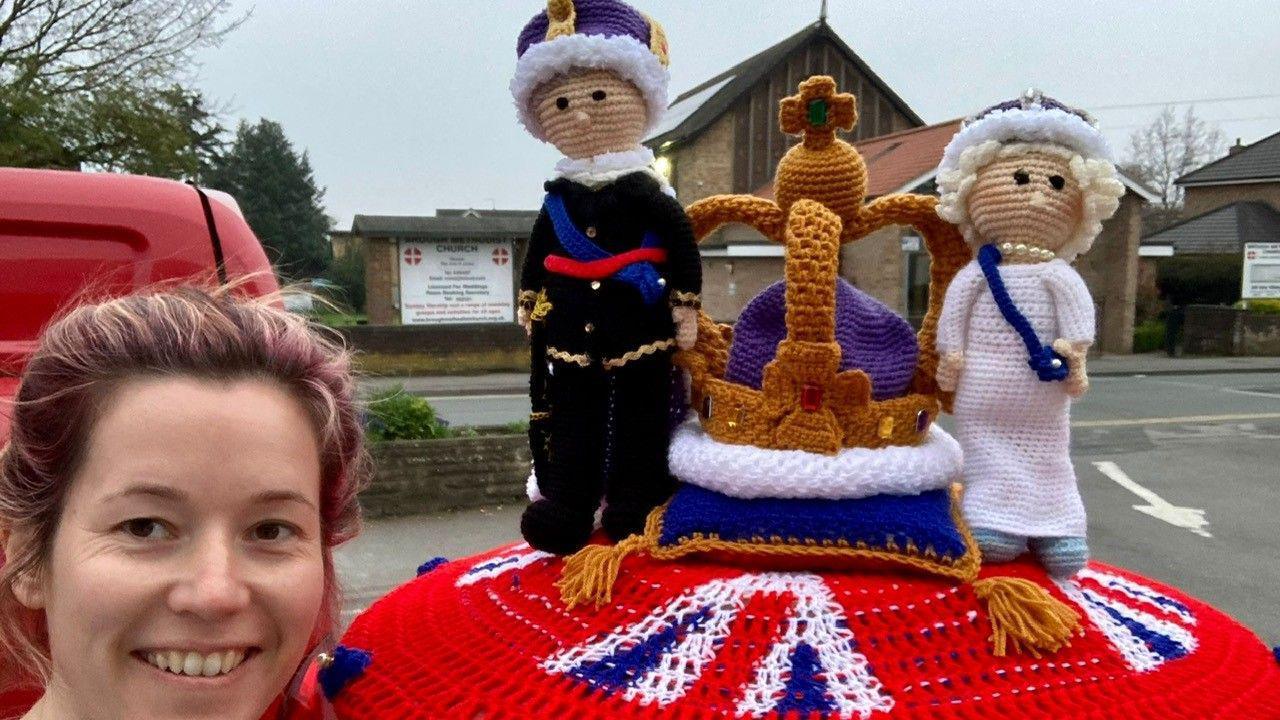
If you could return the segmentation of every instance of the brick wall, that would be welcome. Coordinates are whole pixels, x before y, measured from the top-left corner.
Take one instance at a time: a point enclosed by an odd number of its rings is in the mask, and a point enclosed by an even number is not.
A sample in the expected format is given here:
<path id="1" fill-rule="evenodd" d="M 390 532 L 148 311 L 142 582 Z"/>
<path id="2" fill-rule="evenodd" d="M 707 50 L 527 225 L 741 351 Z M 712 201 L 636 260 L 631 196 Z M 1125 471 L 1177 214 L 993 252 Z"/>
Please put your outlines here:
<path id="1" fill-rule="evenodd" d="M 1138 247 L 1141 229 L 1141 207 L 1144 201 L 1130 190 L 1122 197 L 1120 206 L 1114 216 L 1103 224 L 1103 229 L 1090 251 L 1077 260 L 1075 266 L 1085 281 L 1094 300 L 1097 314 L 1097 338 L 1094 348 L 1100 352 L 1124 354 L 1132 352 L 1133 331 L 1135 318 L 1135 304 L 1138 286 Z"/>
<path id="2" fill-rule="evenodd" d="M 1183 217 L 1194 217 L 1209 211 L 1238 201 L 1255 200 L 1267 202 L 1280 211 L 1280 182 L 1240 184 L 1194 187 L 1186 188 Z"/>
<path id="3" fill-rule="evenodd" d="M 703 259 L 703 306 L 706 313 L 716 321 L 725 322 L 735 321 L 743 308 L 753 297 L 773 283 L 783 278 L 783 259 L 779 257 L 751 258 L 736 258 L 717 257 Z"/>
<path id="4" fill-rule="evenodd" d="M 856 287 L 879 300 L 904 317 L 907 311 L 904 294 L 904 271 L 905 255 L 901 249 L 901 239 L 907 229 L 902 226 L 888 226 L 849 244 L 842 246 L 840 260 L 840 275 Z"/>
<path id="5" fill-rule="evenodd" d="M 387 238 L 368 238 L 364 244 L 366 287 L 366 311 L 369 323 L 376 325 L 400 324 L 400 313 L 398 305 L 399 291 L 399 281 L 398 272 L 399 266 L 398 245 L 395 240 Z"/>
<path id="6" fill-rule="evenodd" d="M 691 143 L 678 149 L 673 162 L 674 179 L 673 184 L 680 202 L 686 206 L 698 200 L 712 195 L 733 193 L 733 167 L 735 134 L 734 119 L 731 113 L 727 113 L 714 122 Z"/>
<path id="7" fill-rule="evenodd" d="M 1223 306 L 1191 305 L 1187 306 L 1182 338 L 1183 353 L 1194 355 L 1224 355 L 1261 356 L 1280 355 L 1280 316 L 1249 313 L 1249 311 Z"/>
<path id="8" fill-rule="evenodd" d="M 375 468 L 373 483 L 361 493 L 360 499 L 366 518 L 419 514 L 523 501 L 531 461 L 526 435 L 520 434 L 377 443 L 370 448 Z"/>

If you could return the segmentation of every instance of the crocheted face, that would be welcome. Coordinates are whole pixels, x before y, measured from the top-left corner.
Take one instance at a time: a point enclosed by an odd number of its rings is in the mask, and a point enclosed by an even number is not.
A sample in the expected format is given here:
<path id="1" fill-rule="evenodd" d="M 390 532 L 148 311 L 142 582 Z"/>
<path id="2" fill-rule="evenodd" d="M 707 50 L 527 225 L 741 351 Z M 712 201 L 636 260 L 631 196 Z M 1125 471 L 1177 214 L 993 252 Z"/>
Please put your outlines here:
<path id="1" fill-rule="evenodd" d="M 978 170 L 968 201 L 968 212 L 975 232 L 984 243 L 1011 243 L 1058 252 L 1068 243 L 1081 220 L 1083 209 L 1083 195 L 1068 158 L 1059 155 L 1034 151 L 998 158 Z M 1047 259 L 1028 255 L 1025 260 Z"/>
<path id="2" fill-rule="evenodd" d="M 640 91 L 633 84 L 606 70 L 590 70 L 559 77 L 539 87 L 532 97 L 532 110 L 549 142 L 569 158 L 582 159 L 605 153 L 632 150 L 641 142 L 647 125 L 647 104 Z"/>
<path id="3" fill-rule="evenodd" d="M 73 476 L 42 577 L 23 590 L 18 600 L 46 617 L 55 693 L 46 697 L 51 716 L 150 718 L 258 718 L 278 696 L 300 664 L 318 623 L 326 583 L 320 521 L 320 452 L 309 413 L 287 390 L 262 380 L 215 382 L 186 378 L 128 381 L 114 391 L 104 413 L 93 425 L 81 467 Z"/>

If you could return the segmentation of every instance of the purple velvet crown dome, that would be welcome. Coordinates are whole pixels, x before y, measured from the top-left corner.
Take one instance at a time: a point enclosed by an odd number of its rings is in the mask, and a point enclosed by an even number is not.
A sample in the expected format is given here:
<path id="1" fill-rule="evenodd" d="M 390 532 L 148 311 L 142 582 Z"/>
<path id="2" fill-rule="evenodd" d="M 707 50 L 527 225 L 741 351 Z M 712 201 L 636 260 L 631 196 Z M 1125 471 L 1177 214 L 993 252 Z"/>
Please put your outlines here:
<path id="1" fill-rule="evenodd" d="M 618 0 L 574 0 L 575 32 L 585 35 L 608 36 L 629 36 L 636 39 L 646 46 L 650 43 L 651 28 L 648 20 L 641 12 Z M 544 40 L 549 26 L 547 12 L 544 10 L 530 20 L 519 36 L 516 55 L 523 56 L 530 46 Z"/>
<path id="2" fill-rule="evenodd" d="M 840 371 L 859 369 L 867 373 L 871 381 L 873 398 L 880 401 L 905 394 L 916 369 L 918 349 L 915 333 L 910 324 L 886 306 L 841 278 L 836 280 L 836 339 L 841 348 Z M 778 281 L 753 298 L 741 314 L 736 324 L 726 372 L 727 381 L 759 389 L 762 385 L 764 368 L 776 355 L 778 345 L 786 336 L 785 313 L 785 281 Z"/>

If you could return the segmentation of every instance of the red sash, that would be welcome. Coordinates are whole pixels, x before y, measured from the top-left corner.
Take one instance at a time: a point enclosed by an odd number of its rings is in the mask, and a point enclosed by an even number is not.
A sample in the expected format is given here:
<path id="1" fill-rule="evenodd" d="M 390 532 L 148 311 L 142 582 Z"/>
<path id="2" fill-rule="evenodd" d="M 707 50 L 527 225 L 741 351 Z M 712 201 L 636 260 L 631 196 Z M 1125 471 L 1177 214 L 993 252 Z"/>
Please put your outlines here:
<path id="1" fill-rule="evenodd" d="M 640 262 L 666 262 L 668 252 L 662 248 L 640 248 L 620 253 L 610 257 L 592 261 L 580 261 L 557 255 L 548 255 L 544 260 L 544 269 L 556 274 L 580 279 L 595 280 L 605 279 L 614 275 L 628 266 Z"/>

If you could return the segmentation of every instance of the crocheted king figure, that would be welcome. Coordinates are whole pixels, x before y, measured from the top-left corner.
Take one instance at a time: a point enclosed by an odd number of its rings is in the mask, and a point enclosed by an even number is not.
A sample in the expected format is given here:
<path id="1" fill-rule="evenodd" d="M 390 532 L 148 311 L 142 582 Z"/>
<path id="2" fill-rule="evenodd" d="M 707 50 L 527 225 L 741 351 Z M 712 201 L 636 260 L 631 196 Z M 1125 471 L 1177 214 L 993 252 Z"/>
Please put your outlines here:
<path id="1" fill-rule="evenodd" d="M 936 380 L 944 390 L 955 390 L 954 412 L 958 436 L 964 451 L 964 511 L 987 562 L 1005 562 L 1031 549 L 1051 575 L 1069 577 L 1084 566 L 1088 557 L 1085 514 L 1069 453 L 1069 403 L 1087 390 L 1086 353 L 1095 336 L 1095 310 L 1086 286 L 1069 263 L 1088 249 L 1123 193 L 1103 137 L 1085 113 L 1030 90 L 1021 98 L 993 106 L 966 121 L 946 148 L 939 170 L 939 216 L 958 225 L 977 257 L 958 272 L 947 291 L 937 337 L 940 362 Z"/>
<path id="2" fill-rule="evenodd" d="M 586 544 L 603 497 L 601 525 L 614 541 L 639 531 L 649 510 L 667 499 L 675 486 L 666 469 L 673 352 L 696 341 L 701 282 L 700 260 L 689 223 L 666 180 L 651 167 L 655 156 L 639 142 L 656 126 L 667 106 L 667 42 L 659 24 L 619 0 L 552 0 L 525 27 L 519 37 L 517 70 L 511 86 L 521 122 L 534 137 L 554 145 L 563 154 L 534 227 L 521 278 L 519 319 L 531 335 L 533 349 L 531 385 L 534 414 L 531 426 L 536 483 L 522 521 L 522 534 L 533 547 L 560 555 L 575 551 Z"/>

